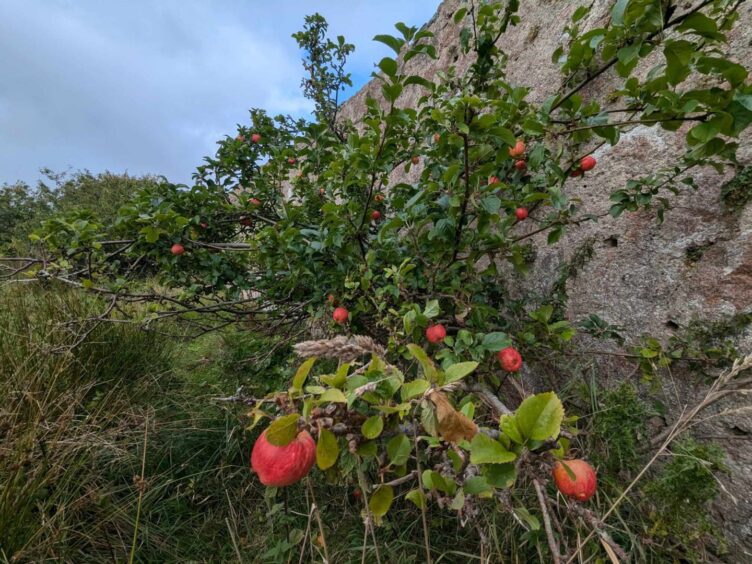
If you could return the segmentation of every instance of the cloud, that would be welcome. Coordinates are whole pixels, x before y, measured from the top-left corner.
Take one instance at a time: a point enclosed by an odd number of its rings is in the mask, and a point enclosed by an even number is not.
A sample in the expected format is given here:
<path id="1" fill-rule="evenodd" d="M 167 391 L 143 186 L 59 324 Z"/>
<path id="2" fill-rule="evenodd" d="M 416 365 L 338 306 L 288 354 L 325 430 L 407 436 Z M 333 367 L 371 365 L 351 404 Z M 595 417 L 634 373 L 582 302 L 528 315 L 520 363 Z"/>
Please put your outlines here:
<path id="1" fill-rule="evenodd" d="M 330 22 L 330 33 L 345 35 L 357 48 L 349 70 L 363 82 L 387 48 L 370 40 L 377 33 L 390 33 L 396 20 L 419 26 L 434 13 L 439 0 L 373 2 L 336 0 L 281 0 L 270 2 L 232 0 L 220 3 L 194 0 L 133 0 L 129 2 L 103 2 L 96 0 L 4 0 L 0 6 L 0 142 L 0 182 L 35 181 L 42 166 L 63 170 L 69 167 L 119 172 L 164 174 L 174 181 L 186 182 L 203 157 L 213 152 L 216 141 L 246 120 L 249 107 L 263 107 L 271 113 L 308 114 L 312 105 L 299 93 L 302 70 L 297 46 L 290 35 L 301 27 L 305 15 L 319 10 Z"/>

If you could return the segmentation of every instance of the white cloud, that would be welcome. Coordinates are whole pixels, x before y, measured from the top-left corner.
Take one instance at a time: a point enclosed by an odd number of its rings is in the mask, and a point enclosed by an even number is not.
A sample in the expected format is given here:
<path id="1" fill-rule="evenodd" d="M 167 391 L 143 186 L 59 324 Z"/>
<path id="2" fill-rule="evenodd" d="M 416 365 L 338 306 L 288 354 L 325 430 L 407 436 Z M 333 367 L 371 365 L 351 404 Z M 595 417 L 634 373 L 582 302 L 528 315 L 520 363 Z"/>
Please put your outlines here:
<path id="1" fill-rule="evenodd" d="M 249 107 L 263 107 L 271 113 L 307 114 L 311 104 L 300 95 L 300 53 L 290 35 L 301 27 L 304 15 L 318 10 L 331 21 L 330 33 L 344 35 L 358 47 L 350 69 L 356 76 L 366 76 L 387 48 L 370 41 L 375 33 L 390 33 L 396 20 L 419 26 L 433 14 L 439 0 L 367 2 L 363 0 L 301 0 L 208 2 L 195 0 L 135 0 L 126 3 L 91 0 L 4 0 L 0 6 L 0 134 L 0 183 L 22 179 L 32 183 L 43 165 L 60 171 L 67 167 L 163 174 L 176 181 L 187 181 L 204 155 L 214 152 L 214 142 L 246 120 Z"/>

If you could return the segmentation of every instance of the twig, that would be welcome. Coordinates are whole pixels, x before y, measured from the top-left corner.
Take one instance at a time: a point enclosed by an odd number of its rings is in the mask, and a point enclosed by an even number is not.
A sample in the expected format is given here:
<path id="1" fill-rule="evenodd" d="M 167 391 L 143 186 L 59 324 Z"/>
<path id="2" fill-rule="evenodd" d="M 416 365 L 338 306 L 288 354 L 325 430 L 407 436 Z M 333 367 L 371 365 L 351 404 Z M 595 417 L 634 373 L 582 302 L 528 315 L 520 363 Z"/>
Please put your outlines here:
<path id="1" fill-rule="evenodd" d="M 315 509 L 315 513 L 317 522 L 319 529 L 322 541 L 322 547 L 324 552 L 325 564 L 329 564 L 330 561 L 328 552 L 328 548 L 327 544 L 322 520 L 320 515 L 320 511 L 318 506 L 316 500 L 310 477 L 306 477 L 306 482 L 311 495 L 312 505 L 312 510 Z"/>
<path id="2" fill-rule="evenodd" d="M 561 558 L 558 544 L 553 534 L 550 518 L 547 507 L 545 493 L 538 479 L 533 479 L 533 484 L 535 488 L 542 513 L 547 540 L 554 564 L 560 564 Z"/>

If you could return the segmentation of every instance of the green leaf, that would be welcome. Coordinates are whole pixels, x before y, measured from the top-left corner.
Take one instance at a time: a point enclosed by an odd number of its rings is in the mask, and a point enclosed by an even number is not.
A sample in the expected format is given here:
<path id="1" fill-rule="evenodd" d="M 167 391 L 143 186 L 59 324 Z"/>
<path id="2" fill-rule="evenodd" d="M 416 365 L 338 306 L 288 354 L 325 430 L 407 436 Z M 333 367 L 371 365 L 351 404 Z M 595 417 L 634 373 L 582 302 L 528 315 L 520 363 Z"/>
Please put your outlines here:
<path id="1" fill-rule="evenodd" d="M 516 410 L 515 417 L 519 430 L 524 438 L 542 441 L 552 438 L 556 438 L 560 433 L 560 429 L 564 414 L 562 402 L 554 392 L 547 392 L 527 397 Z"/>
<path id="2" fill-rule="evenodd" d="M 458 511 L 464 507 L 465 501 L 465 495 L 462 489 L 456 494 L 449 507 L 453 510 Z"/>
<path id="3" fill-rule="evenodd" d="M 451 366 L 445 370 L 445 379 L 444 383 L 447 384 L 460 380 L 474 371 L 478 367 L 479 363 L 477 362 L 461 362 Z"/>
<path id="4" fill-rule="evenodd" d="M 375 516 L 380 517 L 384 516 L 388 511 L 392 503 L 394 497 L 393 488 L 390 486 L 380 486 L 374 493 L 369 501 L 369 509 Z"/>
<path id="5" fill-rule="evenodd" d="M 404 383 L 401 389 L 401 395 L 403 402 L 405 402 L 415 397 L 422 395 L 430 387 L 430 383 L 424 379 L 417 379 Z"/>
<path id="6" fill-rule="evenodd" d="M 404 434 L 400 433 L 391 439 L 386 446 L 387 454 L 392 465 L 397 466 L 401 466 L 407 463 L 412 449 L 411 443 L 408 437 Z"/>
<path id="7" fill-rule="evenodd" d="M 428 356 L 424 350 L 419 346 L 411 343 L 406 346 L 410 352 L 420 364 L 424 374 L 430 382 L 436 382 L 438 378 L 438 372 L 432 360 Z"/>
<path id="8" fill-rule="evenodd" d="M 667 41 L 664 47 L 664 54 L 667 63 L 666 74 L 668 80 L 670 84 L 674 85 L 678 84 L 688 77 L 691 71 L 689 64 L 695 52 L 695 45 L 689 41 L 681 40 L 675 40 L 673 41 Z"/>
<path id="9" fill-rule="evenodd" d="M 326 401 L 334 403 L 347 403 L 347 399 L 344 394 L 341 390 L 335 388 L 331 388 L 326 390 L 319 398 L 320 401 Z"/>
<path id="10" fill-rule="evenodd" d="M 474 476 L 464 481 L 463 488 L 464 492 L 469 495 L 478 495 L 491 491 L 492 489 L 485 477 L 481 476 Z"/>
<path id="11" fill-rule="evenodd" d="M 268 428 L 266 432 L 266 439 L 272 444 L 276 446 L 285 446 L 294 440 L 298 434 L 297 429 L 297 424 L 300 416 L 297 414 L 292 414 L 278 418 L 273 421 Z"/>
<path id="12" fill-rule="evenodd" d="M 517 424 L 516 418 L 514 414 L 506 414 L 501 416 L 500 421 L 500 428 L 503 433 L 513 441 L 519 444 L 523 444 L 525 441 Z"/>
<path id="13" fill-rule="evenodd" d="M 298 368 L 292 382 L 292 387 L 294 391 L 301 391 L 307 377 L 311 369 L 316 361 L 316 357 L 312 357 L 307 360 L 302 364 Z"/>
<path id="14" fill-rule="evenodd" d="M 390 47 L 397 54 L 399 54 L 401 49 L 404 44 L 404 41 L 395 37 L 388 35 L 381 34 L 374 36 L 373 40 L 384 44 Z"/>
<path id="15" fill-rule="evenodd" d="M 497 464 L 509 462 L 516 459 L 516 454 L 505 449 L 501 443 L 484 434 L 479 432 L 473 438 L 470 444 L 470 450 L 471 456 L 470 460 L 472 464 Z"/>
<path id="16" fill-rule="evenodd" d="M 319 436 L 316 451 L 316 458 L 317 464 L 322 471 L 332 467 L 336 462 L 339 455 L 339 448 L 337 440 L 334 434 L 327 429 L 321 428 L 319 431 Z"/>
<path id="17" fill-rule="evenodd" d="M 612 24 L 616 26 L 622 26 L 624 22 L 624 13 L 628 4 L 630 0 L 617 0 L 614 4 L 612 9 L 611 16 Z"/>
<path id="18" fill-rule="evenodd" d="M 364 437 L 368 439 L 374 439 L 378 437 L 381 433 L 383 429 L 384 425 L 382 416 L 378 415 L 373 415 L 375 416 L 370 417 L 362 424 L 361 431 Z"/>
<path id="19" fill-rule="evenodd" d="M 440 309 L 438 300 L 430 300 L 426 305 L 422 314 L 429 319 L 431 319 L 439 315 Z"/>
<path id="20" fill-rule="evenodd" d="M 395 76 L 399 67 L 397 63 L 393 58 L 385 57 L 378 63 L 378 67 L 387 75 L 391 77 Z"/>
<path id="21" fill-rule="evenodd" d="M 507 334 L 503 332 L 493 332 L 485 335 L 482 342 L 482 347 L 489 352 L 497 352 L 507 347 L 511 346 L 512 343 Z"/>
<path id="22" fill-rule="evenodd" d="M 414 503 L 418 508 L 422 509 L 426 507 L 426 497 L 420 489 L 414 489 L 407 493 L 405 497 L 408 500 Z"/>
<path id="23" fill-rule="evenodd" d="M 421 404 L 422 405 L 421 416 L 421 425 L 427 433 L 433 437 L 438 437 L 438 423 L 435 409 L 432 402 L 424 400 Z"/>

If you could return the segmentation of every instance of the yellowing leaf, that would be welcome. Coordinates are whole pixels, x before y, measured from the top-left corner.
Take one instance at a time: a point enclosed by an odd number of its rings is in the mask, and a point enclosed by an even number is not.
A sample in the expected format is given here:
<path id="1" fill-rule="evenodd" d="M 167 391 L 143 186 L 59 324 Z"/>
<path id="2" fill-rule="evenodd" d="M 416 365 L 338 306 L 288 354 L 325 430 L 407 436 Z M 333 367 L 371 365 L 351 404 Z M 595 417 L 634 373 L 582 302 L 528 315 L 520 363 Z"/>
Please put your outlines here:
<path id="1" fill-rule="evenodd" d="M 564 408 L 558 396 L 553 392 L 547 392 L 527 397 L 520 405 L 514 414 L 519 429 L 525 438 L 541 441 L 558 437 L 564 414 Z"/>
<path id="2" fill-rule="evenodd" d="M 422 491 L 418 489 L 414 489 L 407 493 L 405 497 L 412 502 L 419 508 L 423 509 L 426 505 L 426 500 L 425 496 Z"/>
<path id="3" fill-rule="evenodd" d="M 339 455 L 339 447 L 335 435 L 327 429 L 321 428 L 319 431 L 319 436 L 316 449 L 316 461 L 320 469 L 325 470 L 333 466 L 336 462 Z"/>
<path id="4" fill-rule="evenodd" d="M 347 399 L 341 390 L 335 388 L 331 388 L 326 390 L 319 398 L 320 401 L 326 401 L 334 403 L 347 403 Z"/>
<path id="5" fill-rule="evenodd" d="M 428 397 L 436 408 L 437 430 L 440 436 L 448 442 L 458 442 L 464 439 L 470 440 L 477 434 L 478 430 L 477 425 L 463 414 L 454 409 L 446 396 L 441 392 L 433 391 Z"/>
<path id="6" fill-rule="evenodd" d="M 374 439 L 378 437 L 381 433 L 383 429 L 384 424 L 382 416 L 376 415 L 370 417 L 363 423 L 361 427 L 361 431 L 364 437 L 368 439 Z"/>
<path id="7" fill-rule="evenodd" d="M 297 424 L 300 416 L 297 414 L 291 414 L 279 418 L 273 421 L 268 428 L 266 432 L 266 439 L 272 444 L 276 446 L 285 446 L 294 440 L 297 435 Z"/>
<path id="8" fill-rule="evenodd" d="M 392 486 L 380 486 L 374 493 L 369 501 L 369 507 L 372 513 L 377 517 L 382 517 L 387 513 L 392 503 L 394 496 Z"/>
<path id="9" fill-rule="evenodd" d="M 500 442 L 482 433 L 478 433 L 472 440 L 470 446 L 470 460 L 472 464 L 500 464 L 512 461 L 516 458 L 516 454 L 507 450 Z"/>
<path id="10" fill-rule="evenodd" d="M 297 370 L 292 382 L 292 389 L 295 391 L 301 391 L 307 377 L 316 360 L 316 357 L 312 357 L 305 361 Z"/>

